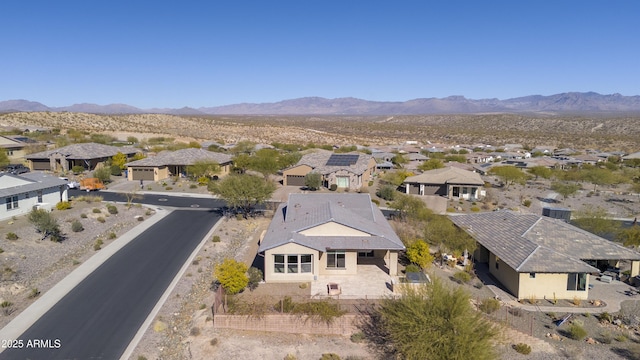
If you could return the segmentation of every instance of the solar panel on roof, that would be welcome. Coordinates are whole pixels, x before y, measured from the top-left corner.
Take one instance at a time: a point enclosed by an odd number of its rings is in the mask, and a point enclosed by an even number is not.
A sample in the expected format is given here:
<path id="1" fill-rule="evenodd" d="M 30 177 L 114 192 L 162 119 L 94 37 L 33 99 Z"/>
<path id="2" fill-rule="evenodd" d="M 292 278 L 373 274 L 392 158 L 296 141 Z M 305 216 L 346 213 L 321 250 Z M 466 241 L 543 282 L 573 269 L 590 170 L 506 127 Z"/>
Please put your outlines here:
<path id="1" fill-rule="evenodd" d="M 332 154 L 328 160 L 326 164 L 328 166 L 348 166 L 356 164 L 357 160 L 358 160 L 359 156 L 358 154 Z"/>

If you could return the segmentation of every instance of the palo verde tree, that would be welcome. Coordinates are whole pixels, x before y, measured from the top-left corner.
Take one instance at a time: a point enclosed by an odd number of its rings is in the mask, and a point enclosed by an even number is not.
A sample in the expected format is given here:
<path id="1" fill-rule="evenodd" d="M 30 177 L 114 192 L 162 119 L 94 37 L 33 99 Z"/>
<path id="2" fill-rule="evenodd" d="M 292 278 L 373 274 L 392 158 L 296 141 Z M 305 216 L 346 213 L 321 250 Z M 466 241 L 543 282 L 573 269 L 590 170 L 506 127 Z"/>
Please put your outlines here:
<path id="1" fill-rule="evenodd" d="M 561 182 L 553 182 L 551 185 L 551 189 L 559 194 L 563 196 L 563 200 L 566 200 L 567 197 L 576 193 L 581 187 L 580 185 L 575 183 Z"/>
<path id="2" fill-rule="evenodd" d="M 605 236 L 611 234 L 615 234 L 619 228 L 619 223 L 612 219 L 604 208 L 590 205 L 586 205 L 579 210 L 573 213 L 573 222 L 576 226 L 599 236 Z"/>
<path id="3" fill-rule="evenodd" d="M 231 295 L 239 293 L 242 290 L 249 284 L 249 278 L 247 274 L 248 267 L 243 263 L 226 257 L 222 263 L 215 266 L 214 271 L 214 275 L 226 292 Z"/>
<path id="4" fill-rule="evenodd" d="M 540 177 L 544 179 L 550 179 L 553 173 L 553 172 L 550 168 L 543 166 L 535 166 L 527 170 L 529 173 L 534 176 L 534 180 L 538 181 L 539 176 Z"/>
<path id="5" fill-rule="evenodd" d="M 0 167 L 4 167 L 10 164 L 10 160 L 9 159 L 6 151 L 4 151 L 0 150 Z"/>
<path id="6" fill-rule="evenodd" d="M 490 169 L 489 173 L 498 177 L 505 185 L 505 189 L 507 189 L 513 184 L 520 184 L 524 185 L 528 177 L 528 175 L 519 169 L 514 166 L 498 166 Z"/>
<path id="7" fill-rule="evenodd" d="M 280 168 L 279 159 L 279 152 L 274 149 L 264 148 L 256 151 L 254 155 L 250 157 L 249 168 L 250 169 L 260 173 L 267 179 L 268 179 L 270 175 L 276 174 Z"/>
<path id="8" fill-rule="evenodd" d="M 113 166 L 117 166 L 122 170 L 124 170 L 127 159 L 126 155 L 121 152 L 119 152 L 111 158 L 111 165 Z"/>
<path id="9" fill-rule="evenodd" d="M 462 287 L 446 288 L 438 278 L 433 277 L 433 283 L 417 288 L 407 288 L 402 297 L 383 299 L 380 308 L 369 323 L 365 325 L 365 334 L 379 339 L 389 345 L 396 354 L 400 354 L 402 359 L 410 360 L 429 359 L 464 359 L 487 360 L 497 358 L 492 344 L 498 333 L 497 327 L 473 308 L 470 302 L 470 296 Z"/>
<path id="10" fill-rule="evenodd" d="M 425 161 L 418 165 L 418 169 L 422 171 L 426 171 L 443 168 L 445 167 L 444 163 L 439 159 L 430 159 L 426 161 Z"/>
<path id="11" fill-rule="evenodd" d="M 315 191 L 319 189 L 322 185 L 322 178 L 321 174 L 314 172 L 309 172 L 305 177 L 305 187 L 311 191 Z"/>
<path id="12" fill-rule="evenodd" d="M 219 195 L 222 199 L 226 201 L 228 206 L 232 208 L 237 209 L 243 213 L 246 218 L 254 206 L 263 203 L 271 197 L 276 188 L 272 182 L 259 177 L 248 174 L 236 174 L 225 177 L 220 182 L 209 182 L 208 189 L 213 193 Z"/>
<path id="13" fill-rule="evenodd" d="M 194 178 L 198 178 L 203 177 L 212 178 L 216 175 L 220 173 L 220 167 L 219 163 L 213 160 L 197 160 L 191 165 L 187 166 L 186 170 L 189 175 Z"/>

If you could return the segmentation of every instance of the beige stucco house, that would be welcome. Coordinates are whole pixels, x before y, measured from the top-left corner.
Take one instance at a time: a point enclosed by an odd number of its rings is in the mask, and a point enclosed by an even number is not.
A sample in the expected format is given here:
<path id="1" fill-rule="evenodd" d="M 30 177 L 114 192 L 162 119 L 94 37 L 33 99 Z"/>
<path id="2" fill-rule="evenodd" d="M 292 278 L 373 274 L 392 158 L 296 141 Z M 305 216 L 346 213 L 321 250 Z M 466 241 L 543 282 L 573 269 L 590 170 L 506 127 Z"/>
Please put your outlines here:
<path id="1" fill-rule="evenodd" d="M 188 148 L 175 151 L 163 151 L 156 155 L 135 161 L 126 164 L 128 180 L 137 181 L 158 181 L 166 179 L 173 175 L 186 174 L 188 165 L 193 165 L 199 161 L 209 161 L 218 163 L 220 167 L 219 172 L 216 176 L 221 177 L 230 173 L 232 169 L 232 156 L 227 154 L 200 149 L 192 148 Z"/>
<path id="2" fill-rule="evenodd" d="M 337 154 L 330 151 L 320 149 L 304 155 L 297 164 L 283 171 L 283 186 L 305 186 L 305 176 L 312 172 L 319 173 L 322 177 L 322 183 L 324 187 L 329 188 L 334 184 L 340 189 L 346 189 L 355 191 L 367 187 L 369 182 L 374 174 L 376 169 L 376 161 L 371 155 L 355 152 Z"/>
<path id="3" fill-rule="evenodd" d="M 266 282 L 300 282 L 313 281 L 320 275 L 357 275 L 358 263 L 377 262 L 385 269 L 390 276 L 396 276 L 398 272 L 398 253 L 406 248 L 403 244 L 368 194 L 334 194 L 290 194 L 287 202 L 280 205 L 267 231 L 261 239 L 259 253 L 264 254 L 264 276 Z"/>
<path id="4" fill-rule="evenodd" d="M 640 271 L 640 254 L 560 220 L 531 214 L 520 214 L 509 211 L 497 211 L 488 213 L 469 214 L 449 217 L 455 224 L 475 238 L 478 243 L 478 248 L 474 254 L 476 262 L 488 264 L 489 272 L 510 292 L 519 299 L 575 299 L 587 299 L 589 291 L 589 283 L 604 270 L 618 267 L 620 262 L 625 260 L 631 263 L 631 276 L 639 275 Z"/>
<path id="5" fill-rule="evenodd" d="M 87 170 L 94 170 L 98 166 L 109 160 L 118 153 L 122 153 L 129 158 L 140 152 L 140 149 L 129 147 L 119 147 L 95 143 L 78 143 L 59 148 L 31 154 L 27 155 L 26 158 L 29 162 L 29 167 L 33 170 L 44 170 L 58 172 L 67 172 L 76 166 L 80 166 Z"/>
<path id="6" fill-rule="evenodd" d="M 447 197 L 449 199 L 461 199 L 470 200 L 481 199 L 483 195 L 482 187 L 484 186 L 484 182 L 478 173 L 473 172 L 450 166 L 442 168 L 430 170 L 418 175 L 407 177 L 404 182 L 406 193 L 415 195 L 428 196 L 434 195 Z"/>

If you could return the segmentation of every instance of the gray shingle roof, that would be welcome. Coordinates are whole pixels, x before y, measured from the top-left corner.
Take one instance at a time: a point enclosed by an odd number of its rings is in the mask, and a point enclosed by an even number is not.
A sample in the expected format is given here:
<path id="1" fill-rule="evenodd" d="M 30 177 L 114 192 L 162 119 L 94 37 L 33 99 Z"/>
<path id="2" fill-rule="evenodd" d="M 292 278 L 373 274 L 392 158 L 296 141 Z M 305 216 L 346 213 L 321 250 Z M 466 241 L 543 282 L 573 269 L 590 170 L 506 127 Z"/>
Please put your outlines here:
<path id="1" fill-rule="evenodd" d="M 128 166 L 156 166 L 179 165 L 192 165 L 199 161 L 207 160 L 216 162 L 219 164 L 224 164 L 232 162 L 232 156 L 227 154 L 194 148 L 188 148 L 175 151 L 164 151 L 155 156 L 149 157 L 125 164 Z"/>
<path id="2" fill-rule="evenodd" d="M 24 184 L 4 188 L 0 188 L 0 197 L 5 197 L 23 193 L 30 192 L 67 185 L 67 181 L 39 172 L 34 172 L 32 173 L 27 173 L 19 175 L 7 174 L 9 173 L 0 174 L 0 177 L 10 177 L 24 180 Z"/>
<path id="3" fill-rule="evenodd" d="M 62 154 L 66 159 L 79 159 L 83 160 L 92 159 L 112 157 L 120 152 L 126 155 L 132 155 L 141 151 L 140 150 L 132 147 L 119 147 L 95 143 L 78 143 L 51 150 L 30 154 L 25 157 L 28 159 L 48 159 L 52 155 L 56 153 Z"/>
<path id="4" fill-rule="evenodd" d="M 474 172 L 469 171 L 453 167 L 444 167 L 446 168 L 435 169 L 427 171 L 419 175 L 407 177 L 404 182 L 409 183 L 436 184 L 460 184 L 483 185 L 484 183 L 479 174 Z"/>
<path id="5" fill-rule="evenodd" d="M 580 260 L 640 260 L 640 254 L 624 247 L 559 220 L 532 214 L 519 214 L 509 211 L 495 211 L 497 212 L 451 216 L 452 221 L 471 235 L 481 244 L 518 272 L 593 272 L 598 270 Z"/>
<path id="6" fill-rule="evenodd" d="M 403 250 L 404 246 L 380 211 L 372 202 L 368 194 L 290 194 L 288 202 L 280 205 L 260 245 L 260 252 L 292 242 L 321 251 L 325 251 L 329 249 L 356 250 L 386 249 L 393 250 Z M 368 234 L 368 236 L 306 236 L 300 232 L 329 222 L 334 222 Z"/>
<path id="7" fill-rule="evenodd" d="M 358 155 L 358 159 L 354 165 L 346 166 L 331 166 L 325 165 L 333 153 L 333 152 L 321 149 L 315 151 L 304 155 L 302 157 L 294 167 L 302 165 L 307 165 L 311 167 L 314 172 L 326 175 L 341 170 L 345 170 L 360 176 L 367 171 L 370 159 L 372 159 L 371 155 L 358 152 L 352 152 L 341 154 L 344 155 Z"/>

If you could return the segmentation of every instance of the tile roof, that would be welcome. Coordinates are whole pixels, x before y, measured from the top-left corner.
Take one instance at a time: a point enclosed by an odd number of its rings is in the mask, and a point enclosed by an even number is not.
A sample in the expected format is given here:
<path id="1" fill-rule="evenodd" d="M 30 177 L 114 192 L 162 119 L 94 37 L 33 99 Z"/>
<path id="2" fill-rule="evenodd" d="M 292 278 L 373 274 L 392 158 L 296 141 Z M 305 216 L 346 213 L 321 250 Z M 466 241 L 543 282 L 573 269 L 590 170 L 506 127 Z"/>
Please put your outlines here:
<path id="1" fill-rule="evenodd" d="M 345 170 L 353 173 L 357 175 L 360 175 L 366 172 L 369 166 L 369 162 L 372 156 L 364 153 L 356 152 L 342 153 L 339 155 L 358 155 L 358 159 L 354 165 L 344 166 L 334 166 L 326 165 L 330 157 L 336 153 L 321 149 L 315 151 L 304 155 L 302 157 L 294 167 L 302 165 L 307 165 L 311 167 L 313 171 L 322 174 L 329 174 L 341 170 Z"/>
<path id="2" fill-rule="evenodd" d="M 112 157 L 120 152 L 126 155 L 132 155 L 141 151 L 140 150 L 132 147 L 119 147 L 95 143 L 78 143 L 59 148 L 31 154 L 26 156 L 27 159 L 48 159 L 52 155 L 57 153 L 61 154 L 68 159 L 80 159 L 84 160 L 100 158 Z"/>
<path id="3" fill-rule="evenodd" d="M 444 167 L 446 168 L 435 169 L 427 171 L 419 175 L 407 177 L 404 182 L 409 183 L 438 184 L 460 184 L 481 185 L 485 184 L 478 173 L 477 173 L 453 167 Z"/>
<path id="4" fill-rule="evenodd" d="M 232 160 L 232 156 L 227 154 L 209 151 L 204 149 L 192 148 L 187 148 L 174 151 L 163 151 L 154 156 L 152 156 L 125 164 L 128 166 L 150 166 L 185 165 L 192 165 L 199 161 L 214 161 L 220 164 L 230 163 Z"/>
<path id="5" fill-rule="evenodd" d="M 20 175 L 7 174 L 9 173 L 0 174 L 0 177 L 9 177 L 22 180 L 22 184 L 1 188 L 0 189 L 0 197 L 5 197 L 27 192 L 31 192 L 56 187 L 65 186 L 68 181 L 39 172 L 33 172 L 29 173 L 25 173 Z"/>
<path id="6" fill-rule="evenodd" d="M 259 248 L 260 252 L 292 242 L 321 251 L 325 251 L 329 249 L 358 250 L 386 249 L 391 250 L 403 250 L 404 246 L 378 208 L 372 203 L 369 194 L 290 194 L 287 202 L 280 205 Z M 336 223 L 369 234 L 365 236 L 306 236 L 300 232 L 327 223 Z"/>
<path id="7" fill-rule="evenodd" d="M 481 244 L 518 272 L 594 272 L 599 271 L 581 260 L 640 260 L 640 254 L 614 243 L 559 220 L 532 214 L 518 214 L 511 211 L 496 211 L 494 212 L 453 216 L 449 217 L 455 224 L 470 234 Z"/>

